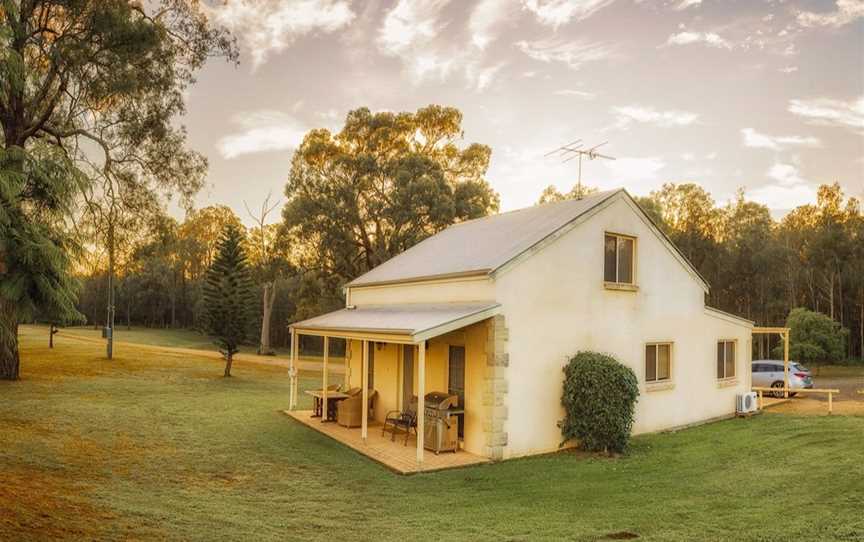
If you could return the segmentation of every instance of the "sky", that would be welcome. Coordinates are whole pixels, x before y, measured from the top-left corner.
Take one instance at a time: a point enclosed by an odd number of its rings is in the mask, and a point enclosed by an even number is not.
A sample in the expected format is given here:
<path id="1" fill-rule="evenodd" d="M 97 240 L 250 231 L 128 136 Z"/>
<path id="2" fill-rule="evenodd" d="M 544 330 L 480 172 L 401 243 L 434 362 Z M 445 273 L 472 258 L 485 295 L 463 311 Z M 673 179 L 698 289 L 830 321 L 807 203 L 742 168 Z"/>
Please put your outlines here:
<path id="1" fill-rule="evenodd" d="M 282 197 L 293 151 L 309 129 L 324 127 L 338 132 L 348 111 L 365 106 L 372 110 L 413 111 L 432 103 L 456 107 L 463 112 L 464 144 L 483 143 L 493 148 L 487 179 L 500 196 L 502 211 L 533 205 L 546 185 L 568 191 L 577 180 L 577 164 L 543 154 L 579 138 L 587 146 L 605 143 L 601 151 L 617 159 L 583 161 L 583 184 L 605 189 L 624 187 L 633 195 L 646 195 L 666 182 L 698 182 L 722 205 L 744 187 L 748 198 L 766 204 L 776 216 L 804 203 L 814 202 L 818 184 L 838 181 L 848 194 L 864 198 L 864 0 L 482 0 L 370 1 L 331 0 L 210 0 L 204 7 L 212 22 L 229 28 L 242 48 L 239 67 L 214 58 L 206 65 L 188 94 L 188 112 L 180 121 L 188 129 L 189 145 L 209 158 L 208 186 L 197 196 L 197 206 L 227 204 L 249 224 L 245 204 L 256 209 L 269 193 Z"/>

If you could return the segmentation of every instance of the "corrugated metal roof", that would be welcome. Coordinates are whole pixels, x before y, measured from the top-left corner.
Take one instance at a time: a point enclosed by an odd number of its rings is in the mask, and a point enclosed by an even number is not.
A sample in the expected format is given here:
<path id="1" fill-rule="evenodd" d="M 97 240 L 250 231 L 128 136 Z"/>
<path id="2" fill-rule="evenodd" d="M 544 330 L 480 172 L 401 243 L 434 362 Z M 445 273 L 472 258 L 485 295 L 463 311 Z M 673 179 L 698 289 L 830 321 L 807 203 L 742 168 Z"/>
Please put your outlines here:
<path id="1" fill-rule="evenodd" d="M 492 272 L 588 211 L 622 190 L 618 189 L 590 195 L 580 200 L 570 200 L 531 207 L 455 224 L 387 261 L 350 282 L 347 286 L 354 286 L 404 281 L 414 279 L 466 275 Z"/>
<path id="2" fill-rule="evenodd" d="M 452 324 L 460 328 L 471 323 L 465 321 L 475 316 L 477 321 L 489 317 L 489 313 L 501 305 L 494 302 L 473 303 L 420 304 L 378 305 L 367 305 L 351 309 L 342 309 L 293 324 L 289 327 L 299 330 L 336 331 L 348 331 L 402 335 L 415 338 L 436 329 Z"/>

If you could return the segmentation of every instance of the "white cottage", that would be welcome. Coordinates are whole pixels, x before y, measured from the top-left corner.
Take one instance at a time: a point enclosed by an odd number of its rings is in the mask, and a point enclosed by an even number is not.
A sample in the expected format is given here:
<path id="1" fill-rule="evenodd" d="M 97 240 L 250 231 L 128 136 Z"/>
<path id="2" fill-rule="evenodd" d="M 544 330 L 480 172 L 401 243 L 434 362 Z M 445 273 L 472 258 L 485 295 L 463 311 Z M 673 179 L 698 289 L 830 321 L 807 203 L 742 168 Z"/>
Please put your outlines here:
<path id="1" fill-rule="evenodd" d="M 654 432 L 731 416 L 735 413 L 736 395 L 750 390 L 751 322 L 704 305 L 709 285 L 623 188 L 568 201 L 536 206 L 453 225 L 350 282 L 346 287 L 346 308 L 292 325 L 292 333 L 348 339 L 346 361 L 348 385 L 375 392 L 372 412 L 364 410 L 360 433 L 365 440 L 369 424 L 382 423 L 387 412 L 406 408 L 414 396 L 423 412 L 423 396 L 432 390 L 459 395 L 464 415 L 460 417 L 460 451 L 491 459 L 504 459 L 558 450 L 561 436 L 557 423 L 563 416 L 561 402 L 563 367 L 570 356 L 581 349 L 610 353 L 633 369 L 639 380 L 640 394 L 636 409 L 634 433 Z M 417 461 L 423 461 L 423 418 L 418 418 Z"/>

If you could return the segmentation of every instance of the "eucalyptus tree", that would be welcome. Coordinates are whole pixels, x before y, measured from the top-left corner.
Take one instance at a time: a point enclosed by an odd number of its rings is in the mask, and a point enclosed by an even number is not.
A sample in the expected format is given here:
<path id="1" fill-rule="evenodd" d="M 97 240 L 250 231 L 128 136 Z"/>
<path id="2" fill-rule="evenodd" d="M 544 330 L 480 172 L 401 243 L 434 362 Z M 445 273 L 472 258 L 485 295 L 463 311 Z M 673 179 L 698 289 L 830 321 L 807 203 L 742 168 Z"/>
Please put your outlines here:
<path id="1" fill-rule="evenodd" d="M 172 121 L 184 111 L 184 91 L 194 80 L 194 74 L 210 56 L 220 55 L 236 62 L 237 50 L 227 31 L 211 27 L 197 1 L 173 0 L 146 3 L 124 0 L 0 0 L 0 176 L 2 205 L 0 258 L 4 274 L 0 295 L 0 378 L 16 379 L 19 371 L 17 328 L 20 319 L 37 308 L 56 314 L 74 314 L 74 283 L 69 277 L 68 217 L 74 200 L 85 190 L 100 192 L 84 174 L 98 170 L 105 178 L 104 190 L 110 200 L 131 187 L 146 189 L 157 185 L 188 199 L 201 185 L 207 161 L 185 148 L 185 131 Z M 116 199 L 107 206 L 109 215 L 116 211 Z"/>
<path id="2" fill-rule="evenodd" d="M 283 210 L 284 225 L 294 240 L 304 245 L 306 250 L 300 250 L 306 267 L 315 273 L 308 284 L 324 292 L 325 298 L 334 299 L 341 284 L 376 266 L 427 237 L 454 223 L 482 216 L 498 209 L 498 197 L 484 178 L 492 151 L 488 146 L 475 143 L 463 147 L 458 144 L 462 136 L 462 115 L 457 109 L 432 105 L 412 113 L 372 112 L 364 107 L 348 113 L 344 127 L 336 135 L 325 129 L 310 130 L 294 155 L 286 189 L 286 204 Z"/>

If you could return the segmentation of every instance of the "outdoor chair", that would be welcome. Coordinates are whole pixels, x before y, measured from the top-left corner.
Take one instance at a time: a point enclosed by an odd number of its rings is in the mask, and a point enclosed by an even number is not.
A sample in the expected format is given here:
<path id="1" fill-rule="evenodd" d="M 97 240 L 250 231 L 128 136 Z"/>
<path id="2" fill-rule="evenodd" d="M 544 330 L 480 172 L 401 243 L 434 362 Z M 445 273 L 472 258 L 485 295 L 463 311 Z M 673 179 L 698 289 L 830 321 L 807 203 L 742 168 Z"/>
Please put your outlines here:
<path id="1" fill-rule="evenodd" d="M 398 431 L 402 431 L 405 433 L 404 442 L 405 447 L 407 445 L 411 430 L 413 429 L 416 437 L 417 431 L 417 411 L 418 401 L 416 396 L 414 396 L 407 408 L 403 411 L 394 410 L 387 413 L 385 417 L 384 425 L 382 429 L 382 438 L 389 428 L 391 435 L 391 441 L 395 441 L 395 436 Z"/>
<path id="2" fill-rule="evenodd" d="M 336 416 L 337 423 L 345 427 L 357 427 L 362 426 L 363 401 L 361 388 L 355 388 L 346 393 L 350 395 L 352 391 L 356 390 L 356 393 L 350 397 L 338 402 L 336 407 L 337 411 Z M 367 408 L 371 411 L 374 404 L 374 400 L 377 394 L 376 390 L 369 390 Z"/>

